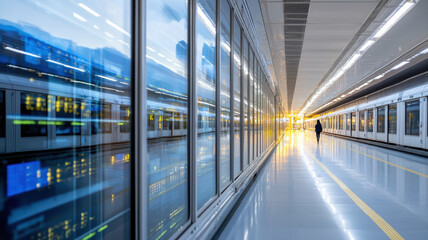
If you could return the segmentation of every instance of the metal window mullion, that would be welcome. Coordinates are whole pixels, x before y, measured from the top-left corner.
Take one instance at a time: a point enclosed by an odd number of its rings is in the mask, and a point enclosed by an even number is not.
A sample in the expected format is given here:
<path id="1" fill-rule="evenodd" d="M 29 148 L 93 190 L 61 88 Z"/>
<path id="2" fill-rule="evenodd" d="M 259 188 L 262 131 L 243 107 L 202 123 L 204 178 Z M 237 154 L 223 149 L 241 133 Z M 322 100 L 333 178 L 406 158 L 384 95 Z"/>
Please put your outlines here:
<path id="1" fill-rule="evenodd" d="M 221 161 L 220 154 L 220 135 L 221 131 L 220 126 L 221 111 L 220 90 L 220 63 L 221 65 L 220 58 L 220 47 L 221 25 L 220 18 L 221 8 L 220 10 L 221 5 L 220 4 L 221 0 L 217 0 L 216 3 L 216 61 L 216 78 L 215 76 L 216 82 L 216 125 L 216 129 L 215 133 L 216 137 L 215 142 L 216 143 L 215 150 L 215 155 L 216 177 L 216 195 L 219 196 L 221 192 L 220 185 L 221 181 L 220 180 L 221 176 L 220 159 Z"/>
<path id="2" fill-rule="evenodd" d="M 188 90 L 189 94 L 188 109 L 188 122 L 187 133 L 189 137 L 188 140 L 188 156 L 189 170 L 188 175 L 189 179 L 188 183 L 190 196 L 189 201 L 190 218 L 192 223 L 196 222 L 197 218 L 197 189 L 196 185 L 197 179 L 197 171 L 196 166 L 197 156 L 196 152 L 197 146 L 198 116 L 197 111 L 197 92 L 196 83 L 197 81 L 195 71 L 196 71 L 195 62 L 195 56 L 196 26 L 195 22 L 196 10 L 196 0 L 190 0 L 188 8 L 188 53 L 188 84 L 189 82 Z"/>
<path id="3" fill-rule="evenodd" d="M 135 169 L 132 176 L 134 182 L 135 200 L 133 204 L 135 208 L 134 225 L 135 229 L 131 229 L 135 238 L 144 240 L 148 238 L 147 223 L 148 194 L 147 187 L 148 186 L 147 171 L 148 161 L 146 151 L 147 153 L 147 132 L 145 131 L 147 122 L 147 109 L 145 105 L 147 99 L 145 69 L 145 50 L 146 28 L 144 27 L 145 21 L 145 17 L 146 1 L 133 1 L 133 14 L 132 19 L 134 28 L 134 32 L 132 36 L 133 56 L 134 62 L 132 66 L 133 80 L 133 103 L 131 107 L 133 114 L 131 116 L 133 120 L 132 123 L 135 129 L 133 138 L 132 150 L 135 160 L 130 164 L 134 164 L 131 169 Z"/>
<path id="4" fill-rule="evenodd" d="M 230 97 L 229 101 L 230 105 L 230 181 L 233 182 L 234 180 L 234 150 L 235 148 L 234 143 L 235 129 L 234 131 L 235 126 L 234 121 L 234 102 L 235 104 L 234 95 L 234 50 L 235 46 L 234 41 L 234 9 L 230 9 L 230 72 L 229 70 L 230 76 Z"/>
<path id="5" fill-rule="evenodd" d="M 240 55 L 240 59 L 241 65 L 239 70 L 240 72 L 240 165 L 241 163 L 240 171 L 243 171 L 244 167 L 244 161 L 243 157 L 244 149 L 244 140 L 245 142 L 244 135 L 244 102 L 243 77 L 244 73 L 243 72 L 243 62 L 244 62 L 243 58 L 244 54 L 243 55 L 244 50 L 243 41 L 243 32 L 241 28 L 240 30 L 240 49 L 241 47 Z"/>

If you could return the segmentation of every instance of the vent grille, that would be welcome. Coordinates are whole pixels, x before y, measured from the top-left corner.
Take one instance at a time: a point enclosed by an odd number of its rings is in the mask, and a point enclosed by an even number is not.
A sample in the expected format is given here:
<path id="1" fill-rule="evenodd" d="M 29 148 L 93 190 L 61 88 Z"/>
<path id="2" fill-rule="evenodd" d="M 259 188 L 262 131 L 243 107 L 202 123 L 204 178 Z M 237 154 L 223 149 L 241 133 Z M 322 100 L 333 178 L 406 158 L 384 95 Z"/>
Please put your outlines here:
<path id="1" fill-rule="evenodd" d="M 283 10 L 284 16 L 284 23 L 285 43 L 284 41 L 287 78 L 287 97 L 288 109 L 291 109 L 292 102 L 294 94 L 298 71 L 301 55 L 302 48 L 303 46 L 304 36 L 307 20 L 310 3 L 310 0 L 302 0 L 297 2 L 296 0 L 284 0 Z"/>

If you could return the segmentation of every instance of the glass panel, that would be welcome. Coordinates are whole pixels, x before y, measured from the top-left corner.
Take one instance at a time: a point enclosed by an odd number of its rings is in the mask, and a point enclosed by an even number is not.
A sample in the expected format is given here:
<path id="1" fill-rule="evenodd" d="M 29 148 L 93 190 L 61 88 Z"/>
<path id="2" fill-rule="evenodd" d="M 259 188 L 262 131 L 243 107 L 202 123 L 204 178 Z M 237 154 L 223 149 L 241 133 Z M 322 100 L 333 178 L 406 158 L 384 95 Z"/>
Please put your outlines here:
<path id="1" fill-rule="evenodd" d="M 249 103 L 250 107 L 249 118 L 249 137 L 250 141 L 249 144 L 249 158 L 251 163 L 254 159 L 254 74 L 254 70 L 253 66 L 254 62 L 253 52 L 250 46 L 249 53 L 249 82 L 250 86 L 249 93 Z"/>
<path id="2" fill-rule="evenodd" d="M 216 122 L 216 67 L 215 65 L 216 59 L 215 55 L 216 51 L 216 30 L 215 26 L 216 18 L 216 1 L 208 1 L 198 0 L 196 6 L 197 10 L 196 23 L 196 76 L 198 107 L 197 111 L 199 122 L 197 142 L 197 209 L 201 208 L 207 201 L 215 195 L 217 186 L 216 185 L 215 151 L 216 131 L 215 120 Z"/>
<path id="3" fill-rule="evenodd" d="M 373 110 L 371 109 L 367 111 L 367 131 L 369 132 L 373 132 Z"/>
<path id="4" fill-rule="evenodd" d="M 221 60 L 220 73 L 220 107 L 221 115 L 220 122 L 221 120 L 220 143 L 220 186 L 222 190 L 230 181 L 230 142 L 230 113 L 230 72 L 230 39 L 231 41 L 230 33 L 230 7 L 227 0 L 221 0 L 221 15 L 220 17 L 221 21 L 220 44 L 220 56 Z"/>
<path id="5" fill-rule="evenodd" d="M 364 131 L 365 129 L 365 111 L 360 111 L 359 114 L 359 131 Z"/>
<path id="6" fill-rule="evenodd" d="M 0 137 L 5 137 L 5 121 L 6 117 L 5 100 L 5 93 L 4 91 L 0 91 Z"/>
<path id="7" fill-rule="evenodd" d="M 233 99 L 234 105 L 234 176 L 236 177 L 241 170 L 241 163 L 240 158 L 241 153 L 240 149 L 241 145 L 240 141 L 241 139 L 240 132 L 241 110 L 241 29 L 239 25 L 238 21 L 236 17 L 234 17 L 234 53 L 233 60 L 234 58 L 233 65 L 233 79 L 234 89 L 233 94 L 234 101 Z"/>
<path id="8" fill-rule="evenodd" d="M 131 102 L 131 1 L 126 0 L 108 1 L 95 0 L 91 1 L 51 0 L 38 1 L 28 0 L 0 1 L 0 74 L 5 77 L 0 78 L 0 83 L 10 95 L 6 98 L 11 127 L 15 126 L 17 130 L 10 132 L 15 140 L 9 143 L 14 152 L 2 154 L 0 166 L 0 209 L 1 239 L 130 239 L 132 234 L 131 199 L 132 194 L 131 163 L 132 159 L 130 138 L 119 138 L 120 104 L 129 106 Z M 5 97 L 0 95 L 0 112 L 4 112 Z M 18 89 L 33 89 L 27 92 Z"/>
<path id="9" fill-rule="evenodd" d="M 385 108 L 381 107 L 383 108 L 377 108 L 377 132 L 382 133 L 386 132 L 385 131 Z"/>
<path id="10" fill-rule="evenodd" d="M 186 116 L 188 112 L 188 88 L 187 33 L 188 6 L 186 0 L 169 1 L 165 0 L 157 0 L 155 1 L 147 1 L 147 33 L 146 58 L 147 99 L 148 125 L 148 139 L 147 143 L 148 151 L 148 171 L 147 175 L 148 185 L 148 210 L 147 215 L 148 223 L 148 239 L 168 239 L 184 225 L 189 217 L 188 161 L 188 144 L 187 131 L 173 131 L 173 121 L 181 115 Z"/>
<path id="11" fill-rule="evenodd" d="M 396 125 L 397 119 L 397 105 L 389 105 L 388 108 L 388 133 L 391 134 L 396 134 L 397 128 L 397 123 Z"/>
<path id="12" fill-rule="evenodd" d="M 351 113 L 352 125 L 352 131 L 355 131 L 356 129 L 356 113 Z"/>
<path id="13" fill-rule="evenodd" d="M 244 117 L 243 122 L 244 120 L 243 139 L 244 137 L 243 144 L 243 161 L 244 165 L 243 167 L 247 166 L 249 162 L 249 84 L 248 53 L 248 42 L 245 36 L 243 36 L 243 55 L 242 53 L 243 59 L 243 87 L 242 85 L 243 93 L 243 99 Z"/>
<path id="14" fill-rule="evenodd" d="M 350 117 L 348 113 L 346 116 L 346 130 L 350 130 L 350 125 L 351 125 L 350 121 Z"/>
<path id="15" fill-rule="evenodd" d="M 419 100 L 414 100 L 416 101 L 406 102 L 405 105 L 405 109 L 406 113 L 405 118 L 405 134 L 408 135 L 419 136 L 419 132 L 420 114 L 420 107 Z"/>

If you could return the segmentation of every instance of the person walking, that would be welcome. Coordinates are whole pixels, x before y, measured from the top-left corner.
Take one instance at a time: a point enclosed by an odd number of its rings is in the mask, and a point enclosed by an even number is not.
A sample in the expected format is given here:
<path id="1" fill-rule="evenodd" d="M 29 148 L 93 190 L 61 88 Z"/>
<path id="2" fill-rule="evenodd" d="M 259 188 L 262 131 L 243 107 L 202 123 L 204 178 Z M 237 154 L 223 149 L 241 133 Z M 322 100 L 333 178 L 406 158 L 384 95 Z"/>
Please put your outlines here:
<path id="1" fill-rule="evenodd" d="M 319 143 L 320 135 L 320 134 L 322 131 L 322 126 L 319 120 L 317 120 L 317 124 L 315 126 L 315 130 L 317 139 L 317 143 Z"/>

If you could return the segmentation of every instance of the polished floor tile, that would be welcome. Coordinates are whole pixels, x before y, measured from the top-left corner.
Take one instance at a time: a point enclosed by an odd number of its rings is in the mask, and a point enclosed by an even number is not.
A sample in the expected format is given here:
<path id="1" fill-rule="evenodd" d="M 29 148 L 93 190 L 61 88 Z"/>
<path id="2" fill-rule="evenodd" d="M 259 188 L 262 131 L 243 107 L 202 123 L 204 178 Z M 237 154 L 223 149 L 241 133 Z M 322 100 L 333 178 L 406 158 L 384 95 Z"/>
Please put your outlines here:
<path id="1" fill-rule="evenodd" d="M 220 236 L 220 239 L 383 239 L 390 239 L 382 230 L 345 192 L 330 175 L 334 175 L 399 234 L 406 239 L 428 239 L 428 160 L 424 158 L 329 136 L 323 135 L 319 144 L 316 143 L 315 134 L 311 132 L 297 131 L 287 133 L 273 154 L 232 218 Z M 324 165 L 331 174 L 327 173 L 320 164 Z"/>

